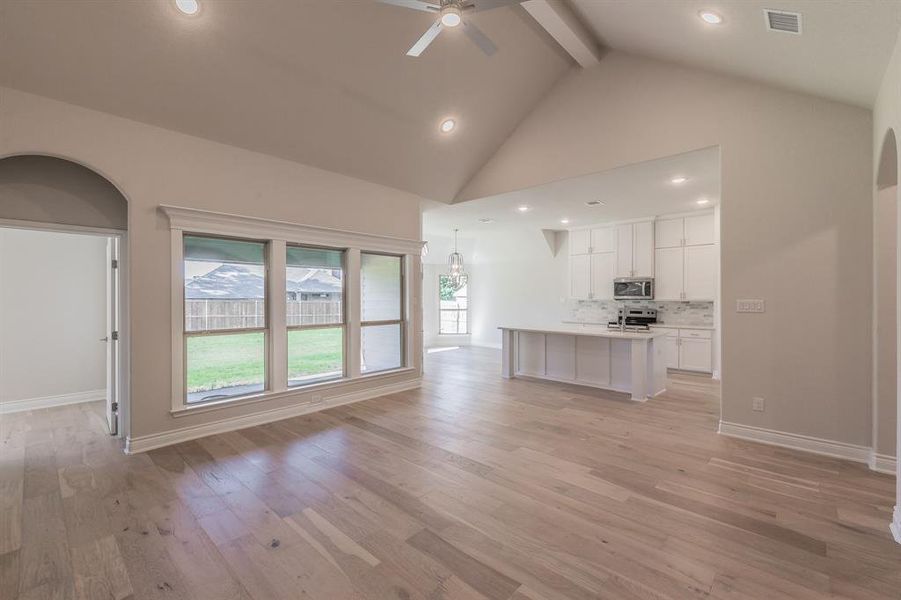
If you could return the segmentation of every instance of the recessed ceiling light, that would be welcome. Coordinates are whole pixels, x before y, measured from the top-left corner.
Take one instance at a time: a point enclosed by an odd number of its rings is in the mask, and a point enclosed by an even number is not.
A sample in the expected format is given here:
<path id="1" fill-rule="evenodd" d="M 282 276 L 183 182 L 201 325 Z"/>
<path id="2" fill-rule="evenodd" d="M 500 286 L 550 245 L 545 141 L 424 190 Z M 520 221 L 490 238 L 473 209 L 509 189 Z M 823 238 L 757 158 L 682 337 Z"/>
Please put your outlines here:
<path id="1" fill-rule="evenodd" d="M 706 198 L 701 198 L 697 200 L 696 199 L 696 203 L 701 206 L 703 206 L 709 204 L 710 200 Z"/>
<path id="2" fill-rule="evenodd" d="M 183 13 L 187 15 L 195 15 L 199 10 L 199 5 L 198 0 L 175 0 L 175 3 L 178 9 Z"/>
<path id="3" fill-rule="evenodd" d="M 698 14 L 701 19 L 708 24 L 717 25 L 723 23 L 723 17 L 719 14 L 713 11 L 709 10 L 701 10 Z"/>
<path id="4" fill-rule="evenodd" d="M 671 183 L 675 185 L 679 185 L 686 182 L 687 178 L 684 176 L 677 176 L 670 179 Z"/>
<path id="5" fill-rule="evenodd" d="M 485 224 L 494 222 L 494 219 L 486 217 L 482 217 L 484 218 L 479 218 L 478 221 Z"/>
<path id="6" fill-rule="evenodd" d="M 456 121 L 452 118 L 447 118 L 441 122 L 440 127 L 441 132 L 446 133 L 450 133 L 455 129 L 456 125 Z"/>
<path id="7" fill-rule="evenodd" d="M 441 9 L 440 14 L 440 20 L 442 25 L 446 27 L 455 27 L 461 24 L 462 20 L 462 14 L 460 8 L 451 4 Z"/>
<path id="8" fill-rule="evenodd" d="M 560 221 L 561 224 L 569 224 L 569 219 L 564 217 Z"/>
<path id="9" fill-rule="evenodd" d="M 517 210 L 520 212 L 526 212 L 530 210 L 530 207 L 526 205 L 521 205 L 517 207 Z"/>
<path id="10" fill-rule="evenodd" d="M 607 203 L 604 202 L 599 200 L 591 200 L 585 202 L 586 206 L 592 207 L 603 206 Z"/>

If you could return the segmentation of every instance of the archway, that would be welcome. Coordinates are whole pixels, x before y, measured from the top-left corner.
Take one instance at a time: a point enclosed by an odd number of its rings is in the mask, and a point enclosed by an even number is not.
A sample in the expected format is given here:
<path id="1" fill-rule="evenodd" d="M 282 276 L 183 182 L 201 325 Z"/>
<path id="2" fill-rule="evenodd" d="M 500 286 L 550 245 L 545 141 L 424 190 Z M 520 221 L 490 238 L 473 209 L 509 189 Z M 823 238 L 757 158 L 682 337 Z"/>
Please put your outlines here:
<path id="1" fill-rule="evenodd" d="M 128 203 L 124 194 L 109 180 L 92 169 L 67 159 L 38 154 L 18 154 L 0 158 L 0 233 L 12 247 L 22 252 L 6 252 L 8 261 L 16 262 L 24 284 L 16 304 L 3 308 L 10 313 L 22 314 L 22 340 L 29 341 L 42 360 L 36 362 L 43 377 L 29 376 L 36 382 L 32 395 L 22 392 L 0 407 L 1 412 L 58 406 L 104 398 L 110 432 L 121 436 L 128 431 L 128 369 L 129 355 L 127 273 L 127 229 Z M 70 363 L 80 354 L 63 343 L 72 339 L 91 346 L 91 355 L 97 355 L 100 387 L 78 388 L 94 378 L 77 377 L 70 381 L 72 393 L 57 393 L 48 385 L 37 385 L 42 379 L 61 386 Z M 92 299 L 102 302 L 98 315 L 91 314 L 94 328 L 84 332 L 81 315 L 62 324 L 54 311 L 36 308 L 42 303 L 66 310 L 72 306 L 83 306 L 88 287 Z M 70 272 L 72 263 L 85 268 L 83 283 Z M 67 255 L 66 249 L 76 248 L 83 262 L 74 263 L 74 255 Z M 50 330 L 39 335 L 41 325 Z M 81 332 L 76 339 L 70 329 Z M 82 298 L 82 304 L 75 303 L 75 297 Z M 23 248 L 40 250 L 30 253 Z M 99 398 L 91 397 L 99 391 Z"/>
<path id="2" fill-rule="evenodd" d="M 876 190 L 874 222 L 875 265 L 874 372 L 873 441 L 875 466 L 879 465 L 880 458 L 895 456 L 896 500 L 891 528 L 896 541 L 901 542 L 901 445 L 901 419 L 897 418 L 901 411 L 901 365 L 898 361 L 898 350 L 901 346 L 901 284 L 901 246 L 898 242 L 898 233 L 901 229 L 898 195 L 898 149 L 894 131 L 890 128 L 886 133 L 881 147 L 876 175 Z"/>

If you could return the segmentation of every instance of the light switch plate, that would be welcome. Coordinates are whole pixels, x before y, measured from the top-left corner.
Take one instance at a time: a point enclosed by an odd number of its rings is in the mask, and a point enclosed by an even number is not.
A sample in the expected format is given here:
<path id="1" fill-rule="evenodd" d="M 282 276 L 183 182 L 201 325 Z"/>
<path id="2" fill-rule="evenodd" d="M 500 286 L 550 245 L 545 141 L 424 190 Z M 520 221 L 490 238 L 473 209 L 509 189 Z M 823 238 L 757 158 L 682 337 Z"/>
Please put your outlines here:
<path id="1" fill-rule="evenodd" d="M 763 412 L 765 409 L 765 403 L 764 398 L 760 397 L 752 397 L 752 410 L 754 411 Z"/>
<path id="2" fill-rule="evenodd" d="M 738 299 L 736 302 L 736 312 L 741 313 L 765 313 L 765 300 L 761 299 Z"/>

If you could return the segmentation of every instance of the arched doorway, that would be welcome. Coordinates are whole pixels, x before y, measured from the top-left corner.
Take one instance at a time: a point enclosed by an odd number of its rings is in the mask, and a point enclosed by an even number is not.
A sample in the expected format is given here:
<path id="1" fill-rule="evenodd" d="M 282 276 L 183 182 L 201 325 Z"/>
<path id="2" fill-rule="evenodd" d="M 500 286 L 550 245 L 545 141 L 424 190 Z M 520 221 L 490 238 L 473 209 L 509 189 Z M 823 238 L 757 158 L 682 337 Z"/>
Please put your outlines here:
<path id="1" fill-rule="evenodd" d="M 874 377 L 873 434 L 874 460 L 878 462 L 880 457 L 895 456 L 896 490 L 896 501 L 891 529 L 896 541 L 901 542 L 901 474 L 898 470 L 901 465 L 901 419 L 897 419 L 901 411 L 901 364 L 898 360 L 901 343 L 901 268 L 901 246 L 898 242 L 898 233 L 901 229 L 901 213 L 898 201 L 898 158 L 897 141 L 893 130 L 889 129 L 885 135 L 878 159 L 874 223 L 875 260 Z"/>
<path id="2" fill-rule="evenodd" d="M 12 396 L 0 399 L 0 412 L 18 412 L 91 402 L 102 403 L 109 431 L 116 436 L 127 434 L 128 387 L 127 198 L 114 184 L 94 170 L 67 159 L 36 154 L 0 157 L 0 241 L 6 244 L 5 261 L 16 268 L 7 271 L 8 290 L 14 286 L 11 277 L 18 275 L 21 286 L 5 296 L 4 316 L 9 317 L 6 342 L 17 345 L 16 355 L 32 354 L 31 360 L 24 358 L 23 364 L 34 364 L 34 369 L 15 368 L 19 380 Z M 95 301 L 102 304 L 93 311 L 85 310 Z"/>

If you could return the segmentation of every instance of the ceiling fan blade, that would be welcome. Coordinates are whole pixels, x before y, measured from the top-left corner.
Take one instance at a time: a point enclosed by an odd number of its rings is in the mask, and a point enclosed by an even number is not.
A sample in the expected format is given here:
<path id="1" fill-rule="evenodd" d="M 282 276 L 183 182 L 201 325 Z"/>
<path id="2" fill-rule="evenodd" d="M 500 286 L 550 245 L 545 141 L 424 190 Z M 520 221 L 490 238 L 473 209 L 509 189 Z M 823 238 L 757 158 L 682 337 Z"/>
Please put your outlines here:
<path id="1" fill-rule="evenodd" d="M 511 6 L 521 4 L 523 0 L 469 0 L 466 4 L 465 9 L 472 12 L 478 12 L 507 6 Z"/>
<path id="2" fill-rule="evenodd" d="M 437 20 L 407 52 L 407 56 L 418 57 L 428 47 L 441 31 L 443 27 L 441 21 Z"/>
<path id="3" fill-rule="evenodd" d="M 497 51 L 497 48 L 483 32 L 474 25 L 466 21 L 465 20 L 462 24 L 464 32 L 486 55 L 491 56 Z"/>
<path id="4" fill-rule="evenodd" d="M 391 5 L 428 12 L 438 12 L 441 8 L 438 6 L 422 0 L 377 0 L 378 2 Z"/>

